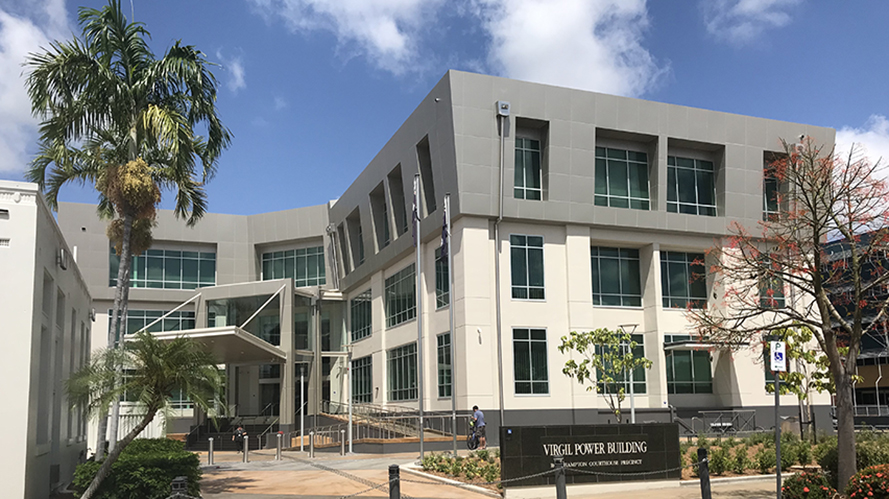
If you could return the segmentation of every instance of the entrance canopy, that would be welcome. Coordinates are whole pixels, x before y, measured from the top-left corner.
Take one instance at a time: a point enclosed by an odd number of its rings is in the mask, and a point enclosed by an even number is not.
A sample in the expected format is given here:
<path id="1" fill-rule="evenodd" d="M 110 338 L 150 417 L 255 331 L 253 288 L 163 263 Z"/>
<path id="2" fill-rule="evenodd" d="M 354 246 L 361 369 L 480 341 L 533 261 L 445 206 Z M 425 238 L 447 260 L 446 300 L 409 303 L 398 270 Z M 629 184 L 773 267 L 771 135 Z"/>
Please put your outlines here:
<path id="1" fill-rule="evenodd" d="M 170 340 L 180 337 L 187 337 L 199 342 L 204 345 L 219 364 L 253 364 L 280 363 L 286 360 L 286 353 L 279 348 L 236 326 L 217 327 L 152 333 L 159 340 Z"/>

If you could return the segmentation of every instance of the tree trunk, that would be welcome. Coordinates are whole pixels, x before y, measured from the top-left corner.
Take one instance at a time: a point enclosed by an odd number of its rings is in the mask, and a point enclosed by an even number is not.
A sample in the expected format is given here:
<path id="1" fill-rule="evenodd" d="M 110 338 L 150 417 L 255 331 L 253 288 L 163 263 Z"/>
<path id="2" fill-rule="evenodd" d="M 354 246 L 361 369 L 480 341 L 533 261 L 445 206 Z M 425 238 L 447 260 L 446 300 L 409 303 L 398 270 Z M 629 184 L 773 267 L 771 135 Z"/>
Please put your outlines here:
<path id="1" fill-rule="evenodd" d="M 844 373 L 840 374 L 835 373 L 837 425 L 838 437 L 838 489 L 843 490 L 850 479 L 857 471 L 854 424 L 853 389 L 850 376 Z"/>
<path id="2" fill-rule="evenodd" d="M 123 343 L 124 324 L 126 320 L 126 315 L 132 258 L 131 244 L 132 228 L 134 217 L 131 213 L 125 213 L 123 220 L 123 228 L 119 269 L 115 294 L 114 308 L 112 312 L 112 323 L 109 329 L 109 347 L 121 348 Z M 108 426 L 109 452 L 116 450 L 119 422 L 120 400 L 113 400 L 112 405 L 112 414 Z M 119 340 L 115 346 L 115 340 Z"/>
<path id="3" fill-rule="evenodd" d="M 131 442 L 150 424 L 158 410 L 153 406 L 149 406 L 145 415 L 136 427 L 125 436 L 114 449 L 110 451 L 108 456 L 102 464 L 93 480 L 80 498 L 81 499 L 91 499 L 107 476 L 109 475 L 113 464 L 119 457 L 124 448 Z"/>

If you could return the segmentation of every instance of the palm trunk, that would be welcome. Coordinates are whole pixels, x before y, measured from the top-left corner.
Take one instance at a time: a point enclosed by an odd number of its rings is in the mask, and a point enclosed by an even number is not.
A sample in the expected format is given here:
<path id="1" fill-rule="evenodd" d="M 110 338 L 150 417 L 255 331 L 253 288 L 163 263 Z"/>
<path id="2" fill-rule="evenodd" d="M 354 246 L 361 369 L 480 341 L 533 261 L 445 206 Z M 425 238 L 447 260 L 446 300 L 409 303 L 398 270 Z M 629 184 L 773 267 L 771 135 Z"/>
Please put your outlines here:
<path id="1" fill-rule="evenodd" d="M 836 384 L 836 400 L 838 443 L 838 487 L 841 491 L 857 471 L 854 424 L 853 389 L 850 376 L 844 373 L 840 374 L 835 372 L 834 376 Z"/>
<path id="2" fill-rule="evenodd" d="M 145 415 L 132 431 L 129 432 L 109 454 L 98 471 L 93 480 L 80 498 L 81 499 L 91 499 L 107 476 L 109 475 L 113 464 L 119 457 L 124 448 L 131 442 L 150 424 L 158 410 L 153 405 L 148 407 Z"/>
<path id="3" fill-rule="evenodd" d="M 126 213 L 123 218 L 123 228 L 119 269 L 115 297 L 114 308 L 112 312 L 112 325 L 109 329 L 109 347 L 119 348 L 122 346 L 124 329 L 123 325 L 126 318 L 126 313 L 128 302 L 128 294 L 130 281 L 131 257 L 131 247 L 130 243 L 134 218 L 132 214 Z M 112 412 L 108 427 L 109 452 L 114 451 L 117 444 L 119 421 L 120 402 L 116 399 L 112 403 Z M 114 340 L 119 340 L 116 346 Z"/>

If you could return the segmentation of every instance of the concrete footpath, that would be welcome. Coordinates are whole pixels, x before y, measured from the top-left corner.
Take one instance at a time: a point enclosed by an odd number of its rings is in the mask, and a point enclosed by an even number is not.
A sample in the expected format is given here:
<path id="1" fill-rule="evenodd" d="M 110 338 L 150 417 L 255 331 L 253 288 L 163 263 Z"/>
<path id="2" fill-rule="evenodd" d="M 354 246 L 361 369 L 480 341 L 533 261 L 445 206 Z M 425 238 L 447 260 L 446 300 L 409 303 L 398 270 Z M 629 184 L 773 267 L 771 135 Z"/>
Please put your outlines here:
<path id="1" fill-rule="evenodd" d="M 388 483 L 388 467 L 392 464 L 402 465 L 416 463 L 417 453 L 382 455 L 357 455 L 341 457 L 335 454 L 318 454 L 315 460 L 309 460 L 305 453 L 285 452 L 283 461 L 274 461 L 274 451 L 255 451 L 250 453 L 251 463 L 242 463 L 240 454 L 219 451 L 215 454 L 216 466 L 205 466 L 202 484 L 202 496 L 206 499 L 334 499 L 356 494 L 361 498 L 388 498 L 387 488 L 369 490 L 372 486 Z M 570 499 L 616 499 L 639 498 L 666 499 L 695 499 L 701 497 L 699 485 L 581 495 L 569 492 Z M 713 498 L 775 498 L 775 480 L 724 481 L 714 480 L 712 490 Z M 453 486 L 403 481 L 401 485 L 402 494 L 417 499 L 451 498 L 456 499 L 490 499 L 490 496 Z M 425 480 L 402 472 L 404 480 Z M 206 464 L 206 454 L 201 454 L 201 461 Z"/>

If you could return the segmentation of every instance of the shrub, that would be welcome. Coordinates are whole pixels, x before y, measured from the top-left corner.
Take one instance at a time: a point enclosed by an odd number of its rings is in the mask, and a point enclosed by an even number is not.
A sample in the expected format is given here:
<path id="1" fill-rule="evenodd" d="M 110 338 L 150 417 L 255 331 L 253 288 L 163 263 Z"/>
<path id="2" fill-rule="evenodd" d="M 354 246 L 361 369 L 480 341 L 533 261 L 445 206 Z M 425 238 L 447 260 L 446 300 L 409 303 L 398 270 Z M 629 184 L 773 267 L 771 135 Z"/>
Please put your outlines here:
<path id="1" fill-rule="evenodd" d="M 170 495 L 172 480 L 179 476 L 186 476 L 188 483 L 187 494 L 193 496 L 200 496 L 200 485 L 199 481 L 201 477 L 200 462 L 196 454 L 184 450 L 183 442 L 164 439 L 136 439 L 124 449 L 119 458 L 111 467 L 111 471 L 97 491 L 95 499 L 127 499 L 133 497 L 148 499 L 164 499 Z M 78 495 L 84 492 L 99 470 L 101 463 L 93 461 L 88 461 L 79 465 L 76 469 L 72 486 Z"/>
<path id="2" fill-rule="evenodd" d="M 429 453 L 431 454 L 425 456 L 422 460 L 422 469 L 425 471 L 435 470 L 437 464 L 440 460 L 440 456 L 433 453 Z"/>
<path id="3" fill-rule="evenodd" d="M 789 441 L 786 446 L 782 440 L 781 453 L 781 464 L 782 470 L 789 470 L 797 461 L 797 446 Z"/>
<path id="4" fill-rule="evenodd" d="M 501 457 L 500 450 L 499 448 L 498 448 L 494 450 L 494 457 L 498 459 Z"/>
<path id="5" fill-rule="evenodd" d="M 709 448 L 711 444 L 704 433 L 699 433 L 697 439 L 697 447 L 704 448 Z"/>
<path id="6" fill-rule="evenodd" d="M 889 464 L 889 441 L 886 437 L 870 435 L 863 433 L 856 437 L 856 467 L 860 470 L 872 466 L 883 464 Z M 838 456 L 836 439 L 825 445 L 823 452 L 817 462 L 822 468 L 831 486 L 837 487 L 837 477 L 839 460 Z"/>
<path id="7" fill-rule="evenodd" d="M 462 460 L 459 456 L 449 462 L 449 465 L 446 472 L 450 475 L 455 477 L 459 477 L 462 470 Z"/>
<path id="8" fill-rule="evenodd" d="M 818 473 L 811 473 L 803 472 L 786 478 L 782 487 L 782 496 L 786 499 L 831 499 L 837 491 L 831 487 L 825 477 Z"/>
<path id="9" fill-rule="evenodd" d="M 709 455 L 709 471 L 714 474 L 722 476 L 729 467 L 729 455 L 727 447 L 711 447 Z"/>
<path id="10" fill-rule="evenodd" d="M 889 499 L 889 464 L 884 464 L 865 468 L 858 472 L 850 481 L 846 489 L 847 495 L 851 498 L 880 499 Z"/>
<path id="11" fill-rule="evenodd" d="M 733 436 L 729 436 L 724 442 L 722 445 L 728 449 L 730 449 L 734 447 L 738 444 L 735 437 Z"/>
<path id="12" fill-rule="evenodd" d="M 732 471 L 737 474 L 744 474 L 746 470 L 753 467 L 753 464 L 748 455 L 748 449 L 746 445 L 742 444 L 735 448 L 735 453 L 731 465 Z"/>
<path id="13" fill-rule="evenodd" d="M 495 463 L 488 463 L 483 466 L 481 470 L 481 475 L 483 479 L 487 482 L 493 482 L 499 480 L 501 475 L 501 471 L 500 466 Z"/>
<path id="14" fill-rule="evenodd" d="M 690 449 L 688 453 L 688 462 L 692 467 L 692 474 L 695 476 L 699 476 L 699 467 L 696 463 L 698 462 L 698 455 L 696 449 Z"/>
<path id="15" fill-rule="evenodd" d="M 798 462 L 802 465 L 809 465 L 812 460 L 812 447 L 810 443 L 805 441 L 801 441 L 796 447 L 796 451 Z"/>
<path id="16" fill-rule="evenodd" d="M 757 469 L 763 474 L 767 474 L 771 469 L 776 467 L 776 454 L 775 449 L 763 447 L 756 453 L 755 457 Z"/>
<path id="17" fill-rule="evenodd" d="M 465 475 L 467 479 L 471 480 L 477 478 L 480 474 L 480 470 L 477 461 L 470 459 L 465 459 L 462 464 L 462 470 Z"/>
<path id="18" fill-rule="evenodd" d="M 774 445 L 774 433 L 762 432 L 750 434 L 747 439 L 749 445 L 753 446 L 759 444 L 770 445 Z"/>
<path id="19" fill-rule="evenodd" d="M 489 461 L 489 451 L 485 449 L 483 449 L 475 452 L 475 456 L 482 461 L 486 461 L 485 462 Z"/>

